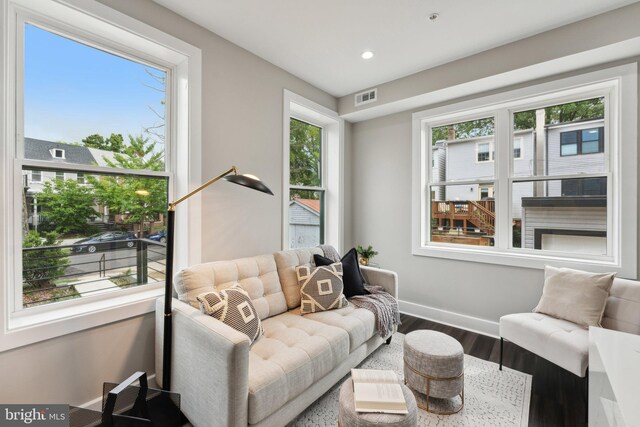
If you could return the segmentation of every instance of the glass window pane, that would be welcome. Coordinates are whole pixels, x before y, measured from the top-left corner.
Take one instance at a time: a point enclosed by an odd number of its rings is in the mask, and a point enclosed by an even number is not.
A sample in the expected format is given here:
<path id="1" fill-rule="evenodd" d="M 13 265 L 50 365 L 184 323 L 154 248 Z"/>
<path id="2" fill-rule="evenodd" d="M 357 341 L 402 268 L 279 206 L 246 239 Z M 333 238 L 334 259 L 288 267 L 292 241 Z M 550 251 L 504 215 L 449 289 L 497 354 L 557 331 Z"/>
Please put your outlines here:
<path id="1" fill-rule="evenodd" d="M 599 139 L 599 133 L 600 135 L 599 129 L 595 128 L 596 129 L 591 129 L 583 130 L 581 133 L 582 140 L 583 142 L 588 141 L 598 141 Z"/>
<path id="2" fill-rule="evenodd" d="M 324 191 L 314 191 L 298 189 L 291 189 L 289 197 L 289 228 L 288 232 L 289 240 L 289 248 L 296 248 L 313 247 L 324 243 Z"/>
<path id="3" fill-rule="evenodd" d="M 31 24 L 25 24 L 24 44 L 24 157 L 28 159 L 77 164 L 152 170 L 164 170 L 166 89 L 167 73 L 151 66 L 120 57 L 55 34 Z M 118 153 L 136 153 L 139 160 L 129 163 L 118 162 Z M 142 148 L 140 140 L 147 140 Z"/>
<path id="4" fill-rule="evenodd" d="M 607 212 L 606 177 L 563 180 L 551 180 L 523 182 L 514 183 L 512 187 L 512 211 L 513 247 L 531 249 L 595 255 L 607 255 Z"/>
<path id="5" fill-rule="evenodd" d="M 599 152 L 599 143 L 596 139 L 596 141 L 586 141 L 588 142 L 583 141 L 582 144 L 582 154 L 586 154 L 597 153 Z"/>
<path id="6" fill-rule="evenodd" d="M 432 242 L 463 244 L 468 245 L 493 246 L 494 240 L 496 219 L 494 193 L 494 182 L 470 185 L 431 185 L 430 190 L 431 206 L 430 226 Z"/>
<path id="7" fill-rule="evenodd" d="M 605 127 L 604 106 L 604 98 L 600 97 L 550 106 L 541 105 L 538 109 L 517 112 L 513 113 L 513 139 L 522 138 L 522 160 L 512 163 L 513 176 L 520 177 L 525 176 L 564 175 L 568 173 L 599 173 L 608 171 L 604 154 L 583 157 L 579 154 L 602 153 L 603 142 L 591 144 L 581 145 L 582 135 L 589 134 L 588 138 L 597 140 L 599 131 Z"/>
<path id="8" fill-rule="evenodd" d="M 322 128 L 292 118 L 290 121 L 290 176 L 289 181 L 291 185 L 300 186 L 322 187 Z"/>
<path id="9" fill-rule="evenodd" d="M 56 172 L 42 171 L 42 182 L 27 181 L 23 197 L 23 303 L 25 308 L 73 298 L 80 298 L 106 292 L 115 292 L 122 288 L 164 281 L 166 229 L 165 217 L 168 187 L 166 178 L 123 176 L 84 175 L 85 184 L 79 183 L 77 179 L 55 180 Z M 28 177 L 33 171 L 23 169 L 23 176 Z M 66 171 L 68 176 L 76 175 L 74 171 Z"/>
<path id="10" fill-rule="evenodd" d="M 577 149 L 578 145 L 576 144 L 571 144 L 567 145 L 562 145 L 560 148 L 560 155 L 563 156 L 577 155 L 578 151 Z"/>
<path id="11" fill-rule="evenodd" d="M 480 119 L 450 124 L 432 128 L 432 155 L 436 162 L 440 161 L 437 172 L 439 174 L 434 181 L 446 181 L 493 178 L 495 174 L 493 159 L 494 129 L 494 117 Z M 432 174 L 436 173 L 434 169 Z"/>

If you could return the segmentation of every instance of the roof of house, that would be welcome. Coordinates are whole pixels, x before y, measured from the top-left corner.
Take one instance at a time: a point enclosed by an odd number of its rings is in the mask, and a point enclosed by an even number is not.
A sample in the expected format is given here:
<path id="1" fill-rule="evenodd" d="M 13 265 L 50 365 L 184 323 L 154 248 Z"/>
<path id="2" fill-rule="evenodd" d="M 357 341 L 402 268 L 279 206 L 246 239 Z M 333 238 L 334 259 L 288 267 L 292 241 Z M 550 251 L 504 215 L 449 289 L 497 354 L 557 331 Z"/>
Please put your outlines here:
<path id="1" fill-rule="evenodd" d="M 298 203 L 318 214 L 320 213 L 320 200 L 314 199 L 308 199 L 296 198 L 292 201 Z"/>
<path id="2" fill-rule="evenodd" d="M 109 151 L 71 144 L 43 140 L 31 138 L 24 138 L 24 154 L 26 159 L 50 161 L 61 163 L 65 163 L 89 165 L 108 166 L 104 158 L 106 158 L 113 161 L 115 153 Z M 60 149 L 64 150 L 64 158 L 55 158 L 52 152 L 53 149 Z"/>
<path id="3" fill-rule="evenodd" d="M 91 165 L 97 162 L 87 147 L 69 144 L 29 138 L 24 139 L 25 158 L 35 160 L 55 161 L 62 163 L 67 163 Z M 54 157 L 51 150 L 60 149 L 64 150 L 64 159 Z"/>

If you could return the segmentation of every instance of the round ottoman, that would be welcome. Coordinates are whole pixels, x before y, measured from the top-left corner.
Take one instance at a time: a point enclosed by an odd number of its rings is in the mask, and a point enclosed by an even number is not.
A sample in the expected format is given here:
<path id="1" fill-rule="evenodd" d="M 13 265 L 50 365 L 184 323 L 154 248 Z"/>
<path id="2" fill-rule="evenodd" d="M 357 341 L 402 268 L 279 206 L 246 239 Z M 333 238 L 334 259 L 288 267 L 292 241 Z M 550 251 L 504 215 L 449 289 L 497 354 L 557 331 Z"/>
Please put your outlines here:
<path id="1" fill-rule="evenodd" d="M 353 391 L 353 381 L 349 379 L 343 383 L 340 389 L 339 402 L 339 414 L 338 423 L 339 427 L 357 427 L 380 426 L 403 427 L 413 427 L 417 425 L 417 407 L 415 397 L 409 388 L 400 383 L 405 398 L 409 414 L 362 413 L 356 412 Z"/>
<path id="2" fill-rule="evenodd" d="M 407 334 L 404 341 L 404 370 L 405 382 L 413 391 L 420 393 L 416 397 L 419 406 L 429 412 L 441 414 L 452 414 L 460 411 L 464 404 L 464 354 L 462 346 L 457 340 L 445 334 L 430 330 L 418 330 Z M 440 411 L 430 406 L 430 398 L 447 399 L 452 399 L 460 396 L 460 404 L 452 406 L 447 401 L 447 410 Z"/>

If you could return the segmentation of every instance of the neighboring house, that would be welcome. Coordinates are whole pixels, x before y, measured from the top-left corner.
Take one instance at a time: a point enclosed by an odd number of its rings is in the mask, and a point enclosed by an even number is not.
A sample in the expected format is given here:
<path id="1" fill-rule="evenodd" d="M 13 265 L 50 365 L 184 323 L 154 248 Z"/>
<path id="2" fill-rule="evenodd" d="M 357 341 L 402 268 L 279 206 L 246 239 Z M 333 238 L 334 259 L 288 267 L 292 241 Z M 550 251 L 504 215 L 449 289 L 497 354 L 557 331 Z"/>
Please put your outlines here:
<path id="1" fill-rule="evenodd" d="M 555 180 L 542 181 L 536 184 L 532 182 L 521 182 L 513 184 L 511 210 L 514 226 L 522 230 L 522 248 L 579 251 L 589 253 L 606 253 L 606 180 L 602 178 L 587 179 Z M 432 193 L 432 199 L 441 203 L 432 203 L 433 217 L 437 219 L 437 230 L 455 229 L 475 238 L 480 233 L 491 237 L 494 233 L 491 222 L 495 222 L 494 189 L 495 148 L 493 135 L 473 138 L 440 141 L 432 147 L 432 179 L 436 181 L 487 180 L 486 184 L 458 185 L 449 185 L 441 187 Z M 604 123 L 602 119 L 545 126 L 544 147 L 536 162 L 536 132 L 532 130 L 514 131 L 513 175 L 518 177 L 535 176 L 537 169 L 542 174 L 553 176 L 577 173 L 601 173 L 605 167 L 604 140 Z M 579 230 L 574 228 L 576 223 L 582 224 Z"/>
<path id="2" fill-rule="evenodd" d="M 289 202 L 289 236 L 291 249 L 316 246 L 320 244 L 320 200 L 295 198 Z"/>
<path id="3" fill-rule="evenodd" d="M 113 152 L 69 144 L 29 138 L 24 138 L 24 152 L 25 158 L 66 164 L 106 166 L 105 158 L 113 159 Z M 33 227 L 37 227 L 40 221 L 41 208 L 37 202 L 37 194 L 43 191 L 45 182 L 57 179 L 76 180 L 81 184 L 87 184 L 85 175 L 80 172 L 56 172 L 37 170 L 23 170 L 24 185 L 26 189 L 26 205 L 29 211 L 28 216 L 28 224 Z M 108 217 L 108 212 L 103 213 Z"/>

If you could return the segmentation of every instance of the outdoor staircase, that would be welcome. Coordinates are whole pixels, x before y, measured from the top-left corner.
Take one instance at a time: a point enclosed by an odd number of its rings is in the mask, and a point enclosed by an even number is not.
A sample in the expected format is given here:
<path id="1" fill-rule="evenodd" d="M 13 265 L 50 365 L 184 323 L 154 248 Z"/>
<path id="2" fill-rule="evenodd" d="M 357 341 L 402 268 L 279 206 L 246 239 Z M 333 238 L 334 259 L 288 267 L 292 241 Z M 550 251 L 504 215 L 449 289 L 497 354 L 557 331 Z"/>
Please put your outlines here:
<path id="1" fill-rule="evenodd" d="M 490 210 L 482 204 L 475 201 L 469 201 L 469 220 L 478 228 L 486 232 L 492 236 L 495 232 L 495 212 Z"/>

